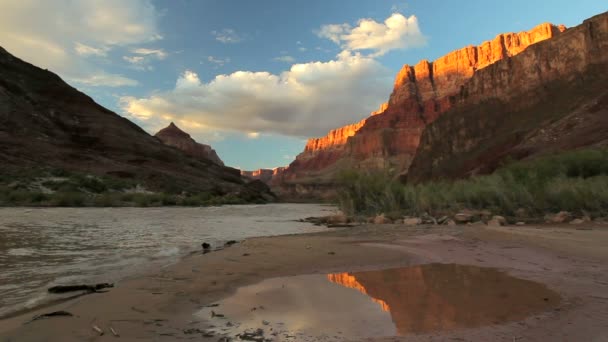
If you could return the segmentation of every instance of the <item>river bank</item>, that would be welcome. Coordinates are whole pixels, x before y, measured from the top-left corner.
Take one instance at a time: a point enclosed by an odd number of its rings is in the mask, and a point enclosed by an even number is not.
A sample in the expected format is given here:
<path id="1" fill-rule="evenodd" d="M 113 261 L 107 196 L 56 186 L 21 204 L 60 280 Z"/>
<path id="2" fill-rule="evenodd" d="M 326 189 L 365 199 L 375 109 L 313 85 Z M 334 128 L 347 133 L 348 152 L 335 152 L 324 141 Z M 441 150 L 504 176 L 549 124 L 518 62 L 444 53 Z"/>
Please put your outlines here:
<path id="1" fill-rule="evenodd" d="M 591 223 L 583 227 L 561 226 L 490 227 L 486 226 L 435 226 L 369 225 L 328 232 L 289 236 L 254 238 L 217 252 L 192 255 L 171 266 L 155 270 L 147 275 L 121 282 L 108 292 L 91 294 L 0 321 L 0 341 L 30 341 L 51 340 L 72 341 L 113 340 L 110 327 L 120 334 L 120 340 L 142 340 L 169 341 L 187 339 L 218 341 L 222 336 L 206 333 L 213 323 L 211 319 L 195 315 L 207 306 L 231 295 L 240 287 L 257 283 L 264 279 L 309 274 L 326 274 L 340 272 L 351 272 L 438 263 L 457 264 L 496 268 L 512 276 L 540 283 L 560 295 L 562 299 L 556 307 L 530 316 L 522 320 L 499 322 L 474 328 L 449 328 L 449 324 L 436 331 L 395 337 L 378 335 L 373 341 L 437 341 L 453 339 L 467 341 L 536 341 L 555 340 L 600 341 L 608 338 L 608 249 L 608 227 Z M 59 310 L 69 311 L 74 316 L 43 319 L 27 323 L 33 316 Z M 449 310 L 431 310 L 420 315 L 441 316 L 446 323 L 452 320 Z M 290 339 L 280 336 L 270 336 L 275 341 L 317 341 L 315 337 Z M 100 327 L 105 333 L 102 337 L 91 326 Z M 221 305 L 213 312 L 221 315 Z"/>

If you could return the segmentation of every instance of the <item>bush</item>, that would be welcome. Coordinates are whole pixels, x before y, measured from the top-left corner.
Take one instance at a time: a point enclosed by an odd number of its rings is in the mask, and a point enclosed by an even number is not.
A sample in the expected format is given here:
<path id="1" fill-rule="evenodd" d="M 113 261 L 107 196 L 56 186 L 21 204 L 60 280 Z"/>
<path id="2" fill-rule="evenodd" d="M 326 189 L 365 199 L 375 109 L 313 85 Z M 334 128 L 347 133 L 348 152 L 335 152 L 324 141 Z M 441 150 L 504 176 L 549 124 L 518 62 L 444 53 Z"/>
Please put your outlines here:
<path id="1" fill-rule="evenodd" d="M 86 201 L 86 197 L 84 194 L 75 192 L 58 192 L 54 194 L 52 199 L 51 203 L 56 206 L 69 207 L 79 207 L 84 206 Z"/>
<path id="2" fill-rule="evenodd" d="M 359 214 L 374 215 L 382 213 L 399 213 L 413 215 L 450 213 L 464 208 L 475 209 L 487 209 L 507 215 L 513 215 L 518 208 L 526 208 L 530 213 L 539 215 L 545 212 L 565 210 L 582 213 L 608 214 L 608 150 L 588 149 L 541 157 L 528 161 L 510 162 L 492 174 L 472 177 L 468 179 L 452 181 L 438 181 L 414 185 L 403 185 L 384 173 L 368 174 L 351 172 L 343 173 L 339 178 L 340 189 L 338 199 L 338 203 L 342 210 L 350 214 Z"/>

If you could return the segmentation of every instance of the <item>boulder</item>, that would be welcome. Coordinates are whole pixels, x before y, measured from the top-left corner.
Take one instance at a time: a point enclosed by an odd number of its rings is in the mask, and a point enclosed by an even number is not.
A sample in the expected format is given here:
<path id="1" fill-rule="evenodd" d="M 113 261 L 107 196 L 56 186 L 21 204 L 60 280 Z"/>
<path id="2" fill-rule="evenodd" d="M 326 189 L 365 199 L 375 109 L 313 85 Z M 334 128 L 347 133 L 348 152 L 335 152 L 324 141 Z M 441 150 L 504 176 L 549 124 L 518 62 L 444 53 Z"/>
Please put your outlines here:
<path id="1" fill-rule="evenodd" d="M 548 223 L 552 223 L 557 224 L 570 222 L 573 218 L 572 214 L 566 211 L 560 211 L 559 213 L 555 214 L 549 214 L 545 216 L 545 221 Z"/>
<path id="2" fill-rule="evenodd" d="M 376 216 L 373 221 L 374 224 L 387 224 L 393 222 L 383 214 Z"/>
<path id="3" fill-rule="evenodd" d="M 507 224 L 507 223 L 506 219 L 502 216 L 494 215 L 491 220 L 488 221 L 488 226 L 503 226 Z"/>
<path id="4" fill-rule="evenodd" d="M 413 226 L 417 225 L 422 224 L 422 220 L 419 218 L 404 218 L 403 220 L 403 224 L 407 226 Z"/>
<path id="5" fill-rule="evenodd" d="M 582 219 L 575 219 L 569 222 L 569 223 L 573 225 L 579 225 L 585 223 L 586 221 Z"/>
<path id="6" fill-rule="evenodd" d="M 465 224 L 470 222 L 473 221 L 474 216 L 472 213 L 468 212 L 461 212 L 454 215 L 454 221 L 459 224 Z"/>

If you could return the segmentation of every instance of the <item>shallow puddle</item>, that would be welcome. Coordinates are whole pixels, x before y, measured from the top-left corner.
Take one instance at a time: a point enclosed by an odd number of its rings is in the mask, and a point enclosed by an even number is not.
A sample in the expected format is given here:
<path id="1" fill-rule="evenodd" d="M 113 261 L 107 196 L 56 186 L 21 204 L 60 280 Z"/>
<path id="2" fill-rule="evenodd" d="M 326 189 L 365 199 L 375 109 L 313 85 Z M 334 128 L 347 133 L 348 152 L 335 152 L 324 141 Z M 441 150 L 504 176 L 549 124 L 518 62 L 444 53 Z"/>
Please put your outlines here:
<path id="1" fill-rule="evenodd" d="M 560 296 L 542 284 L 513 277 L 495 269 L 451 264 L 432 264 L 420 266 L 373 271 L 319 275 L 308 275 L 269 279 L 253 285 L 240 288 L 234 295 L 220 302 L 218 306 L 205 308 L 196 314 L 207 320 L 216 327 L 211 330 L 216 334 L 224 334 L 228 336 L 249 333 L 246 338 L 263 341 L 262 336 L 278 341 L 332 341 L 356 337 L 367 337 L 390 336 L 439 331 L 461 328 L 470 328 L 522 319 L 533 314 L 542 312 L 559 304 Z"/>

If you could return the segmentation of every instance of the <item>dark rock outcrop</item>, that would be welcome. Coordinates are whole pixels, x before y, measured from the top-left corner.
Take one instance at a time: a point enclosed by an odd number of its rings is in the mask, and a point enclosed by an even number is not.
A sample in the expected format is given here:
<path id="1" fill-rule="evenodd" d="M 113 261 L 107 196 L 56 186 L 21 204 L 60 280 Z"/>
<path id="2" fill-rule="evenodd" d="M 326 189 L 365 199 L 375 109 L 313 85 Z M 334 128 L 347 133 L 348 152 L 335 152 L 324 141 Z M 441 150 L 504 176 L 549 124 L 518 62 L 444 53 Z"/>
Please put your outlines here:
<path id="1" fill-rule="evenodd" d="M 28 174 L 37 169 L 55 169 L 133 179 L 153 191 L 190 192 L 208 192 L 215 195 L 242 194 L 250 198 L 264 198 L 257 188 L 247 187 L 238 170 L 222 166 L 206 158 L 194 158 L 161 142 L 130 121 L 97 104 L 88 96 L 71 87 L 50 71 L 44 70 L 23 61 L 0 48 L 0 174 Z"/>
<path id="2" fill-rule="evenodd" d="M 197 159 L 205 159 L 210 160 L 219 165 L 224 166 L 223 162 L 219 157 L 214 149 L 210 146 L 196 142 L 190 135 L 179 128 L 172 122 L 154 135 L 167 145 L 172 146 Z"/>

